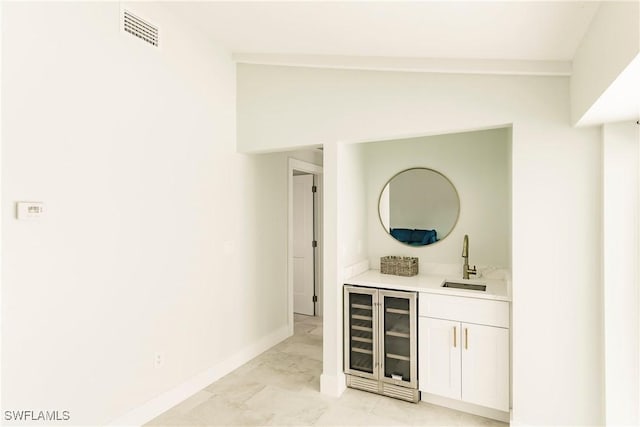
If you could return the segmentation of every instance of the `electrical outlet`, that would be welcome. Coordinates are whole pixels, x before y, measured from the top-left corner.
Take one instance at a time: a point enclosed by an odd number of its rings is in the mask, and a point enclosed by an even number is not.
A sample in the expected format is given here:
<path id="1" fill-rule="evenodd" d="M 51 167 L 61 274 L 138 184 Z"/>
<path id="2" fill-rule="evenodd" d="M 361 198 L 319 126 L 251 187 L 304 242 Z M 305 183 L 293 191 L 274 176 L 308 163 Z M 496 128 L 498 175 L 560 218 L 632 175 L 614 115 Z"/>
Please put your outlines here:
<path id="1" fill-rule="evenodd" d="M 155 368 L 159 368 L 163 366 L 164 362 L 164 354 L 159 352 L 158 352 L 154 354 L 154 366 Z"/>

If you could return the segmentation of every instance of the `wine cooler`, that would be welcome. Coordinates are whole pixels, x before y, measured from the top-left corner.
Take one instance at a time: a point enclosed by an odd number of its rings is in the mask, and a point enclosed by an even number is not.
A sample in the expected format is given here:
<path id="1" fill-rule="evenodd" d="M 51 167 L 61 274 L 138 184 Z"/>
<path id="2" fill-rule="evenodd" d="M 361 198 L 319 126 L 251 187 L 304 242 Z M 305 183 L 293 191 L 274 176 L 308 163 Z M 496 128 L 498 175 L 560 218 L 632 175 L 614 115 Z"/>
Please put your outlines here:
<path id="1" fill-rule="evenodd" d="M 397 398 L 414 402 L 419 401 L 419 393 L 417 387 L 417 337 L 416 292 L 393 291 L 346 285 L 344 289 L 344 360 L 348 386 Z"/>

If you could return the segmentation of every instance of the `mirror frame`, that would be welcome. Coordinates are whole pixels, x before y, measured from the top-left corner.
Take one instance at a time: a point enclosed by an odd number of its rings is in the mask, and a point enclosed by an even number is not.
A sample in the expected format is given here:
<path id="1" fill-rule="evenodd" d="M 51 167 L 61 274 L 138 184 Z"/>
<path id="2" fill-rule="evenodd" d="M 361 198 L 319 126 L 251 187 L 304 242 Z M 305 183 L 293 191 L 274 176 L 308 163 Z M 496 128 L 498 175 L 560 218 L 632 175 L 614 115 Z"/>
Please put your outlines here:
<path id="1" fill-rule="evenodd" d="M 410 167 L 399 172 L 393 175 L 390 179 L 386 181 L 381 190 L 378 198 L 377 209 L 379 222 L 386 235 L 394 241 L 405 246 L 416 248 L 422 248 L 431 247 L 446 239 L 453 231 L 456 227 L 459 220 L 460 214 L 462 207 L 460 195 L 456 187 L 450 179 L 442 173 L 434 169 L 426 167 Z M 382 220 L 380 212 L 380 204 L 384 190 L 394 178 L 401 174 L 413 170 L 425 170 L 433 172 L 439 175 L 447 181 L 451 186 L 458 200 L 458 212 L 451 228 L 447 234 L 434 243 L 421 246 L 413 246 L 398 240 L 390 234 Z"/>

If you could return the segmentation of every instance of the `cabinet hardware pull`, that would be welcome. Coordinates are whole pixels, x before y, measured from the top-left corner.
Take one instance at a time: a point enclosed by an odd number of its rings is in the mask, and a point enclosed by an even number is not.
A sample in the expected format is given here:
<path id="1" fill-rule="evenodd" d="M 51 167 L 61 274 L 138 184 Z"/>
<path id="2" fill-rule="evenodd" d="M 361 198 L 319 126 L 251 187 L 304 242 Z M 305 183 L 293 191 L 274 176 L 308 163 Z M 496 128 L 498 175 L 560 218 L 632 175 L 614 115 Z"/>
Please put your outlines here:
<path id="1" fill-rule="evenodd" d="M 453 331 L 454 345 L 453 345 L 455 349 L 457 346 L 457 326 L 454 326 Z"/>
<path id="2" fill-rule="evenodd" d="M 465 328 L 465 349 L 468 349 L 468 328 Z"/>

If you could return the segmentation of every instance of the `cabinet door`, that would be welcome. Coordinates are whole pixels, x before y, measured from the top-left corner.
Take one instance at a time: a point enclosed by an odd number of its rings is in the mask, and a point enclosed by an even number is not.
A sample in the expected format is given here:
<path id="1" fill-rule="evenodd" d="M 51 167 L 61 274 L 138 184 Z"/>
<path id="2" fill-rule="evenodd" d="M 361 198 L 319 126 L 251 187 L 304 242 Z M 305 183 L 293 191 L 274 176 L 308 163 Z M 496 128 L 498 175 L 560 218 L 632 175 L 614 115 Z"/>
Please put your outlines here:
<path id="1" fill-rule="evenodd" d="M 416 332 L 417 328 L 416 321 L 416 293 L 379 290 L 380 314 L 380 370 L 379 378 L 385 382 L 413 388 L 417 387 L 417 353 Z"/>
<path id="2" fill-rule="evenodd" d="M 479 405 L 505 411 L 509 411 L 509 330 L 504 328 L 462 323 L 463 334 L 462 367 L 463 376 L 462 389 L 462 400 Z"/>
<path id="3" fill-rule="evenodd" d="M 419 317 L 419 337 L 418 341 L 419 359 L 419 389 L 425 392 L 456 399 L 460 399 L 461 395 L 461 326 L 460 322 L 423 317 Z"/>
<path id="4" fill-rule="evenodd" d="M 371 379 L 378 379 L 377 330 L 378 319 L 377 300 L 377 290 L 353 287 L 344 287 L 344 305 L 345 349 L 344 353 L 345 361 L 345 373 L 352 374 Z"/>

